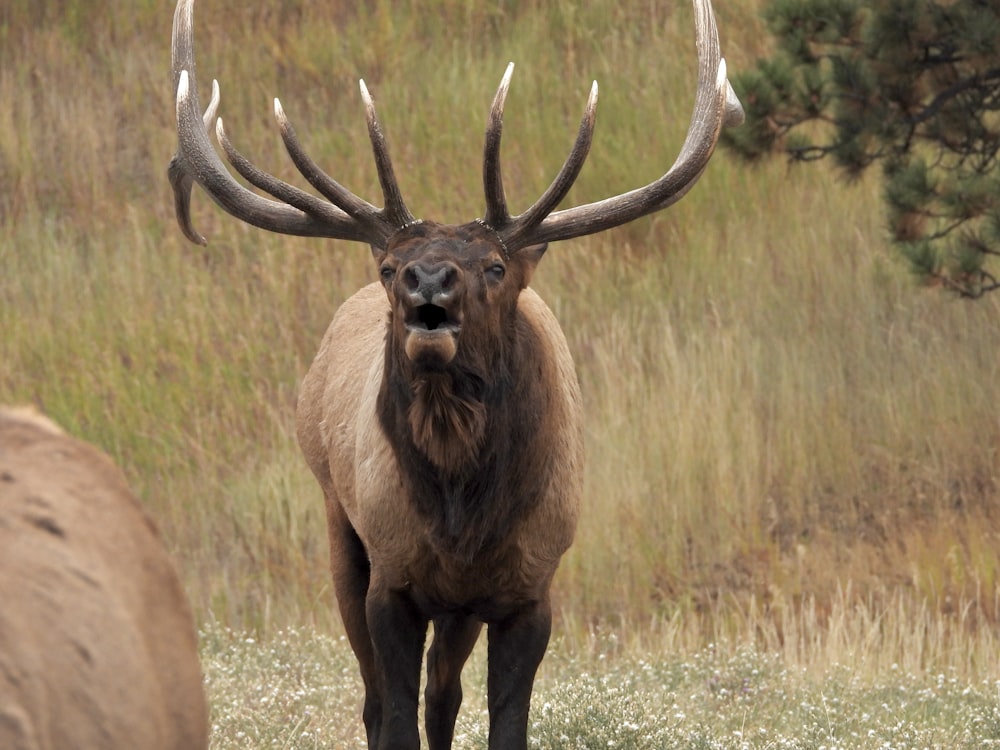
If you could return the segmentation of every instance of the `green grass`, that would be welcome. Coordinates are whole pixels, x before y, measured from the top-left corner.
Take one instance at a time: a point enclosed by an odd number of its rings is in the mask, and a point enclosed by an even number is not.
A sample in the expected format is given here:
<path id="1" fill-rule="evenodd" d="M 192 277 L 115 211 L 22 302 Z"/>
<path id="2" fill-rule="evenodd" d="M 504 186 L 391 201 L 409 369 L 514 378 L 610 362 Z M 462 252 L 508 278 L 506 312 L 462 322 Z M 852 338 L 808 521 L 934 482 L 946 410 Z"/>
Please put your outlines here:
<path id="1" fill-rule="evenodd" d="M 699 185 L 670 211 L 614 231 L 552 247 L 533 282 L 562 320 L 584 389 L 588 457 L 583 515 L 577 540 L 555 582 L 560 631 L 574 638 L 598 625 L 633 633 L 689 622 L 692 652 L 725 637 L 831 668 L 853 642 L 823 633 L 866 634 L 896 623 L 894 653 L 911 654 L 913 673 L 953 666 L 972 681 L 991 669 L 985 654 L 998 616 L 997 454 L 998 298 L 969 305 L 914 285 L 885 243 L 878 183 L 843 185 L 825 168 L 746 167 L 719 152 Z M 70 430 L 110 451 L 157 519 L 177 560 L 200 621 L 266 635 L 310 626 L 336 633 L 337 619 L 328 587 L 321 497 L 294 444 L 295 393 L 334 309 L 375 273 L 366 247 L 273 236 L 236 223 L 196 190 L 195 224 L 211 241 L 206 249 L 185 243 L 175 224 L 165 170 L 175 142 L 169 63 L 170 7 L 114 0 L 96 15 L 79 2 L 7 3 L 0 13 L 0 402 L 34 402 Z M 458 223 L 482 214 L 480 162 L 486 110 L 508 59 L 518 63 L 507 107 L 503 159 L 512 208 L 521 211 L 545 188 L 570 145 L 592 78 L 601 82 L 598 126 L 591 158 L 569 200 L 579 204 L 658 178 L 680 147 L 693 99 L 694 54 L 687 3 L 404 2 L 384 0 L 359 11 L 342 3 L 198 1 L 196 29 L 200 77 L 220 79 L 227 133 L 259 165 L 299 185 L 270 116 L 270 97 L 278 94 L 313 157 L 346 185 L 372 200 L 378 194 L 356 81 L 363 76 L 376 97 L 407 201 L 417 215 Z M 717 8 L 729 67 L 745 70 L 767 44 L 753 0 Z M 926 618 L 946 637 L 897 625 Z"/>

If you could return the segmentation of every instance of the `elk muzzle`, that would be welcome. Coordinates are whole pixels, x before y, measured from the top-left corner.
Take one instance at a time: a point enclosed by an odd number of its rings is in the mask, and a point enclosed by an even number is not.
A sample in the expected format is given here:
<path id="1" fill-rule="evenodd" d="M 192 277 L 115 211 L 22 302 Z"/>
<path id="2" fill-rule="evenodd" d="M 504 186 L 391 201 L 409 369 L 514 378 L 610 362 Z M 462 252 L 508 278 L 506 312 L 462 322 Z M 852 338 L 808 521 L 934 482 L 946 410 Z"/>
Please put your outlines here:
<path id="1" fill-rule="evenodd" d="M 440 366 L 449 363 L 457 353 L 457 341 L 461 326 L 461 304 L 464 296 L 465 288 L 460 267 L 449 261 L 439 261 L 435 262 L 415 261 L 404 267 L 400 275 L 400 287 L 396 295 L 404 307 L 405 341 L 405 351 L 408 358 L 416 364 L 426 366 Z"/>

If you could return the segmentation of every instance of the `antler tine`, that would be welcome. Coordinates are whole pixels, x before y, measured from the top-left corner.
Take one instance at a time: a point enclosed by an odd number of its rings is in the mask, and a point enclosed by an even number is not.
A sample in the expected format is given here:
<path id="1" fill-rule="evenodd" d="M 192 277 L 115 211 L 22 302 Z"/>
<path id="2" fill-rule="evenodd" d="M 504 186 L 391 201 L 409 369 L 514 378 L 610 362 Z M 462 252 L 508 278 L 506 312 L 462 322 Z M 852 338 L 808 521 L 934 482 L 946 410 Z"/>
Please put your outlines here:
<path id="1" fill-rule="evenodd" d="M 344 219 L 344 215 L 336 203 L 332 204 L 324 201 L 263 171 L 254 165 L 233 146 L 225 131 L 221 116 L 216 122 L 216 136 L 225 153 L 227 159 L 242 177 L 256 187 L 268 193 L 280 201 L 296 208 L 305 213 L 334 224 Z"/>
<path id="2" fill-rule="evenodd" d="M 174 18 L 172 41 L 172 64 L 175 82 L 178 150 L 170 162 L 168 176 L 175 195 L 175 210 L 180 227 L 188 239 L 199 244 L 205 244 L 207 240 L 192 227 L 190 212 L 191 189 L 197 182 L 220 207 L 240 220 L 267 230 L 285 234 L 334 238 L 363 241 L 379 245 L 399 226 L 392 226 L 372 206 L 375 216 L 372 221 L 361 221 L 333 203 L 326 203 L 297 189 L 254 167 L 233 148 L 221 130 L 223 146 L 236 169 L 253 184 L 277 197 L 279 202 L 265 198 L 242 186 L 227 170 L 212 145 L 207 132 L 216 116 L 218 104 L 218 86 L 214 83 L 212 101 L 204 114 L 199 113 L 193 42 L 193 0 L 178 0 Z"/>
<path id="3" fill-rule="evenodd" d="M 486 204 L 486 213 L 483 221 L 488 226 L 495 228 L 506 225 L 510 218 L 502 178 L 500 162 L 500 149 L 503 121 L 503 111 L 515 63 L 510 62 L 507 66 L 491 106 L 486 132 L 484 152 L 484 170 L 483 175 Z"/>
<path id="4" fill-rule="evenodd" d="M 366 237 L 355 222 L 342 213 L 334 222 L 322 221 L 291 206 L 264 198 L 243 187 L 227 171 L 211 144 L 189 82 L 190 78 L 187 70 L 181 70 L 177 92 L 177 125 L 180 145 L 168 168 L 168 175 L 175 194 L 175 207 L 179 224 L 186 237 L 197 244 L 207 244 L 205 238 L 192 228 L 190 213 L 191 188 L 196 181 L 219 206 L 234 216 L 254 226 L 285 234 L 361 239 Z"/>
<path id="5" fill-rule="evenodd" d="M 742 109 L 727 79 L 725 62 L 721 57 L 715 19 L 710 0 L 693 0 L 699 65 L 698 86 L 690 127 L 680 153 L 671 168 L 661 177 L 647 186 L 593 203 L 550 213 L 535 228 L 518 237 L 517 246 L 568 239 L 595 233 L 624 224 L 672 205 L 690 190 L 705 169 L 717 143 L 722 127 L 742 123 Z"/>
<path id="6" fill-rule="evenodd" d="M 206 245 L 207 239 L 194 229 L 191 217 L 190 206 L 191 194 L 194 181 L 184 168 L 183 163 L 179 155 L 175 155 L 168 166 L 168 178 L 174 191 L 175 213 L 179 226 L 187 239 L 195 244 Z M 209 105 L 204 114 L 203 119 L 204 127 L 208 128 L 216 116 L 220 99 L 220 92 L 217 80 L 213 80 L 212 93 Z M 182 75 L 185 85 L 189 85 L 185 70 Z"/>
<path id="7" fill-rule="evenodd" d="M 415 218 L 406 207 L 396 180 L 389 153 L 387 143 L 378 120 L 373 100 L 362 78 L 359 84 L 366 111 L 367 124 L 385 204 L 383 211 L 389 222 L 396 228 L 407 226 L 416 222 Z"/>
<path id="8" fill-rule="evenodd" d="M 557 176 L 539 199 L 528 210 L 511 220 L 510 227 L 497 227 L 501 238 L 510 249 L 528 244 L 523 241 L 556 207 L 564 198 L 574 183 L 582 168 L 590 149 L 596 122 L 596 110 L 598 98 L 598 85 L 594 80 L 573 147 Z"/>
<path id="9" fill-rule="evenodd" d="M 217 115 L 221 99 L 221 92 L 219 84 L 217 80 L 213 78 L 212 85 L 212 90 L 209 104 L 204 113 L 203 118 L 203 124 L 206 130 L 211 127 L 212 122 L 216 120 Z M 196 93 L 192 96 L 196 97 Z"/>
<path id="10" fill-rule="evenodd" d="M 385 220 L 378 208 L 360 198 L 328 175 L 306 154 L 299 141 L 293 126 L 287 117 L 279 100 L 274 98 L 274 112 L 281 136 L 287 151 L 296 167 L 309 183 L 331 202 L 357 221 L 370 228 L 379 235 L 383 242 L 392 232 L 394 227 L 402 226 L 402 223 L 393 225 Z"/>
<path id="11" fill-rule="evenodd" d="M 726 109 L 723 124 L 723 128 L 733 127 L 737 127 L 745 122 L 745 112 L 735 92 L 727 77 L 726 84 Z"/>

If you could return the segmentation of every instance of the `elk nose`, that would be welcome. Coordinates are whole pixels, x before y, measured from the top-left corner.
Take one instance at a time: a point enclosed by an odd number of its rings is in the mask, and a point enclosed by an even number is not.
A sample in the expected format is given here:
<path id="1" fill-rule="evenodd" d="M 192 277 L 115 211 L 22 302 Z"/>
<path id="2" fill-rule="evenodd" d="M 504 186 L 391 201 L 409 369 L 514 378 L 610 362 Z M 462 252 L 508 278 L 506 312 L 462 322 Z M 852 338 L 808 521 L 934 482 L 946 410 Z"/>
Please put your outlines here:
<path id="1" fill-rule="evenodd" d="M 406 267 L 403 274 L 403 280 L 412 302 L 416 304 L 435 304 L 440 305 L 450 300 L 453 296 L 457 289 L 459 276 L 458 268 L 451 262 L 440 262 L 431 264 L 414 263 Z"/>

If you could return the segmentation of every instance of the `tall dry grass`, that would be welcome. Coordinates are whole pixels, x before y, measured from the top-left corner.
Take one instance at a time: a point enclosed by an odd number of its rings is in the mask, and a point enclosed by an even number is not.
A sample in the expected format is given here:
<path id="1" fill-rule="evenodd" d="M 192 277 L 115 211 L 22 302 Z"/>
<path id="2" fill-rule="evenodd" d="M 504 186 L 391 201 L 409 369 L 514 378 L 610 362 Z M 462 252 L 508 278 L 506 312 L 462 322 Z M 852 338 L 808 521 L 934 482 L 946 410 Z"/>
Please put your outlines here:
<path id="1" fill-rule="evenodd" d="M 563 620 L 584 630 L 597 624 L 694 623 L 703 638 L 722 630 L 753 631 L 776 648 L 808 648 L 820 634 L 848 633 L 926 613 L 968 639 L 997 618 L 997 376 L 1000 335 L 997 300 L 966 304 L 915 286 L 885 245 L 877 182 L 843 185 L 822 167 L 791 170 L 779 162 L 750 170 L 719 152 L 699 186 L 670 211 L 613 232 L 552 247 L 534 282 L 563 322 L 587 399 L 588 458 L 584 519 L 556 584 Z M 211 242 L 206 249 L 186 244 L 175 226 L 164 170 L 174 146 L 169 61 L 170 3 L 113 0 L 95 15 L 80 0 L 12 1 L 0 10 L 0 401 L 32 401 L 115 456 L 159 520 L 202 618 L 253 627 L 336 622 L 326 581 L 322 503 L 293 442 L 295 389 L 337 304 L 373 275 L 367 249 L 349 244 L 270 236 L 234 222 L 196 192 L 195 220 Z M 277 93 L 313 155 L 343 182 L 364 196 L 378 195 L 355 80 L 363 76 L 377 99 L 406 197 L 416 214 L 461 222 L 481 213 L 480 156 L 487 105 L 508 59 L 518 62 L 508 105 L 503 158 L 513 208 L 524 207 L 545 187 L 570 145 L 591 78 L 602 86 L 593 154 L 569 200 L 585 202 L 653 180 L 670 164 L 683 138 L 692 101 L 694 56 L 687 3 L 409 2 L 384 0 L 367 5 L 199 0 L 195 17 L 200 78 L 220 78 L 227 130 L 239 147 L 266 169 L 298 184 L 269 116 L 269 98 Z M 767 45 L 754 0 L 717 7 L 729 66 L 744 69 Z"/>

